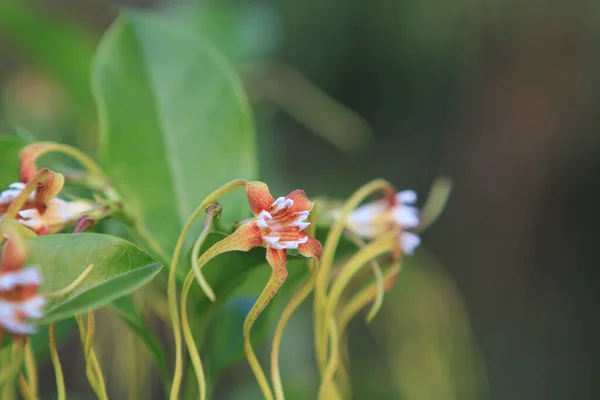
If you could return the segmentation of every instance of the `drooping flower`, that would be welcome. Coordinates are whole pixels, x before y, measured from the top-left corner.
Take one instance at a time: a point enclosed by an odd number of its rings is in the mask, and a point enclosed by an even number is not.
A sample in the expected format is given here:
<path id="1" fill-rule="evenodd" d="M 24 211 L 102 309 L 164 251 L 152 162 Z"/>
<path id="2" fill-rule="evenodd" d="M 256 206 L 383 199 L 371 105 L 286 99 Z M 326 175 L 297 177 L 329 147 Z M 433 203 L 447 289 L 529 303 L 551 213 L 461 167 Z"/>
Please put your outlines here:
<path id="1" fill-rule="evenodd" d="M 320 258 L 322 251 L 322 247 L 319 241 L 311 237 L 304 231 L 309 224 L 307 220 L 314 204 L 306 196 L 304 190 L 295 190 L 285 197 L 273 198 L 266 184 L 259 182 L 249 182 L 246 191 L 249 204 L 255 217 L 238 228 L 234 235 L 244 235 L 248 241 L 248 245 L 252 248 L 264 245 L 267 249 L 267 258 L 277 259 L 282 257 L 285 263 L 286 249 L 297 249 L 303 256 Z"/>
<path id="2" fill-rule="evenodd" d="M 284 197 L 273 198 L 266 184 L 259 182 L 245 182 L 247 198 L 254 217 L 239 226 L 233 233 L 211 247 L 195 262 L 194 268 L 199 271 L 208 261 L 220 254 L 231 251 L 248 251 L 258 247 L 266 247 L 266 258 L 272 269 L 271 277 L 248 314 L 243 326 L 244 344 L 247 358 L 265 398 L 272 399 L 272 393 L 265 375 L 252 348 L 250 340 L 250 331 L 255 321 L 277 292 L 286 279 L 288 274 L 286 267 L 287 251 L 292 249 L 307 257 L 320 259 L 323 251 L 321 243 L 304 231 L 309 225 L 307 221 L 314 204 L 306 196 L 304 191 L 296 190 Z M 199 282 L 208 297 L 214 300 L 215 296 L 202 275 L 198 272 Z"/>
<path id="3" fill-rule="evenodd" d="M 367 203 L 355 209 L 348 217 L 346 227 L 352 232 L 366 239 L 373 239 L 378 237 L 392 229 L 400 228 L 400 234 L 398 238 L 398 243 L 403 253 L 408 254 L 412 254 L 421 241 L 419 236 L 407 230 L 417 227 L 420 223 L 419 214 L 419 210 L 413 204 L 417 201 L 417 196 L 415 192 L 411 190 L 406 190 L 396 193 L 389 193 L 382 199 Z"/>
<path id="4" fill-rule="evenodd" d="M 26 257 L 24 245 L 13 239 L 9 239 L 4 246 L 0 268 L 0 336 L 5 331 L 18 335 L 27 335 L 35 332 L 35 327 L 29 320 L 42 317 L 45 299 L 37 292 L 42 279 L 38 270 L 35 266 L 24 267 Z"/>
<path id="5" fill-rule="evenodd" d="M 80 200 L 68 201 L 55 197 L 62 187 L 62 181 L 52 188 L 50 193 L 44 189 L 42 185 L 38 185 L 38 189 L 43 188 L 31 193 L 20 209 L 15 217 L 18 222 L 40 235 L 55 233 L 74 223 L 82 216 L 94 208 L 94 203 L 86 200 Z M 25 183 L 18 182 L 10 185 L 8 189 L 0 193 L 0 215 L 5 213 L 8 208 L 15 199 L 25 188 Z"/>

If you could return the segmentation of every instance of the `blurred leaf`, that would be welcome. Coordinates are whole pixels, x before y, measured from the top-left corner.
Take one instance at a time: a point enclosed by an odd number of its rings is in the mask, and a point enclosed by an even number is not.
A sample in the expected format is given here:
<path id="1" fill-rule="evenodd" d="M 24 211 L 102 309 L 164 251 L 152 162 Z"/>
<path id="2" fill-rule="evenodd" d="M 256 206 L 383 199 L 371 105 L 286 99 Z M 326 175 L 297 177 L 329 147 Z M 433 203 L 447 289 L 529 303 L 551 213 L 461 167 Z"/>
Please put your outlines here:
<path id="1" fill-rule="evenodd" d="M 23 51 L 35 61 L 40 67 L 53 76 L 68 89 L 73 104 L 88 113 L 93 111 L 93 104 L 89 84 L 90 68 L 96 41 L 91 31 L 82 26 L 78 26 L 75 21 L 62 18 L 58 15 L 50 15 L 48 10 L 39 9 L 21 0 L 1 0 L 0 5 L 0 30 L 18 45 L 19 50 Z"/>
<path id="2" fill-rule="evenodd" d="M 157 242 L 165 253 L 171 253 L 184 222 L 204 197 L 228 181 L 237 178 L 254 179 L 257 167 L 251 111 L 239 80 L 223 56 L 210 44 L 189 28 L 176 21 L 143 12 L 124 12 L 102 40 L 95 62 L 94 75 L 94 92 L 100 113 L 102 161 L 128 211 L 136 220 L 138 227 Z M 226 218 L 230 223 L 248 214 L 245 194 L 241 191 L 228 198 Z"/>
<path id="3" fill-rule="evenodd" d="M 281 22 L 272 5 L 261 1 L 253 1 L 237 2 L 218 0 L 220 1 L 186 2 L 168 2 L 169 12 L 189 25 L 198 33 L 214 42 L 229 59 L 235 62 L 246 62 L 268 57 L 274 53 L 281 45 L 282 29 Z"/>
<path id="4" fill-rule="evenodd" d="M 124 297 L 108 305 L 115 310 L 119 315 L 138 336 L 140 340 L 144 343 L 155 363 L 161 376 L 165 382 L 171 381 L 171 373 L 169 370 L 168 363 L 165 351 L 161 343 L 153 333 L 151 328 L 146 322 L 140 313 L 131 297 Z"/>
<path id="5" fill-rule="evenodd" d="M 251 297 L 244 295 L 235 297 L 217 312 L 210 328 L 209 346 L 207 346 L 207 359 L 209 363 L 208 370 L 213 381 L 226 369 L 245 358 L 244 345 L 242 330 L 244 321 L 256 299 L 256 296 Z M 255 347 L 260 343 L 273 331 L 283 308 L 291 298 L 297 289 L 300 283 L 307 279 L 307 269 L 305 260 L 289 260 L 288 265 L 289 275 L 284 284 L 268 306 L 261 314 L 253 327 L 251 338 L 252 342 Z M 260 286 L 259 293 L 267 282 L 270 269 L 265 266 L 264 270 L 254 270 L 250 279 L 258 282 Z"/>
<path id="6" fill-rule="evenodd" d="M 19 172 L 19 152 L 24 145 L 25 144 L 23 140 L 16 137 L 4 136 L 0 136 L 0 190 L 4 190 L 6 188 L 12 183 L 18 181 Z"/>
<path id="7" fill-rule="evenodd" d="M 57 321 L 104 306 L 146 284 L 160 271 L 161 265 L 134 245 L 119 238 L 106 235 L 90 233 L 79 233 L 77 234 L 64 234 L 36 237 L 28 240 L 28 264 L 38 266 L 44 278 L 41 288 L 41 293 L 50 293 L 64 288 L 74 281 L 89 265 L 94 264 L 94 268 L 90 275 L 71 293 L 63 297 L 50 301 L 46 308 L 46 312 L 39 325 Z"/>

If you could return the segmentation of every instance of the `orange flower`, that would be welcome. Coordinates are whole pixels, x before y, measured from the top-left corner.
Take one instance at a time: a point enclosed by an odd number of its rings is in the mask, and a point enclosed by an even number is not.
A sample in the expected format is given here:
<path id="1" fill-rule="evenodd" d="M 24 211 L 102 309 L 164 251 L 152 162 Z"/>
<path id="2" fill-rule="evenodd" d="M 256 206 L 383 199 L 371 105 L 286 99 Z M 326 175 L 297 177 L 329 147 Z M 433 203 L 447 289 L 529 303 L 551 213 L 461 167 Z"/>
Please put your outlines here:
<path id="1" fill-rule="evenodd" d="M 249 250 L 256 247 L 263 246 L 267 247 L 267 258 L 271 264 L 278 263 L 286 264 L 286 249 L 297 249 L 299 253 L 307 257 L 313 257 L 320 258 L 322 253 L 322 247 L 319 241 L 307 235 L 304 229 L 310 224 L 306 221 L 314 204 L 306 196 L 304 190 L 295 190 L 285 197 L 273 198 L 266 184 L 259 182 L 249 182 L 246 187 L 246 193 L 250 207 L 254 213 L 255 217 L 241 226 L 230 236 L 234 238 L 245 239 L 246 243 L 245 250 Z"/>

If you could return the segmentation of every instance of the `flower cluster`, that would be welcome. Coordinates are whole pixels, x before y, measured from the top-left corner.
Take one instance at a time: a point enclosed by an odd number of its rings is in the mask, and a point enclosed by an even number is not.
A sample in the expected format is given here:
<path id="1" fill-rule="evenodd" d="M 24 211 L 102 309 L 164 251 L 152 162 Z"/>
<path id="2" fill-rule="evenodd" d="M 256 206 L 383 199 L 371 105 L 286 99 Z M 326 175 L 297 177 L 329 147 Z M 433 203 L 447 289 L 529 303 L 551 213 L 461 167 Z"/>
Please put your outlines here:
<path id="1" fill-rule="evenodd" d="M 354 210 L 348 217 L 346 228 L 352 232 L 366 239 L 375 239 L 391 229 L 399 229 L 398 244 L 402 252 L 406 254 L 412 254 L 421 242 L 419 236 L 406 230 L 419 226 L 420 222 L 418 209 L 412 205 L 417 201 L 417 194 L 411 190 L 406 190 L 395 193 L 389 193 L 382 199 L 365 204 Z"/>
<path id="2" fill-rule="evenodd" d="M 73 224 L 81 217 L 91 210 L 94 206 L 93 202 L 86 200 L 80 200 L 68 201 L 55 197 L 51 196 L 45 200 L 41 200 L 44 190 L 39 190 L 30 194 L 25 202 L 20 208 L 16 216 L 17 221 L 34 232 L 38 235 L 44 235 L 59 232 L 67 226 Z M 0 193 L 0 213 L 5 213 L 15 199 L 26 187 L 25 183 L 19 182 L 9 185 L 8 189 Z"/>

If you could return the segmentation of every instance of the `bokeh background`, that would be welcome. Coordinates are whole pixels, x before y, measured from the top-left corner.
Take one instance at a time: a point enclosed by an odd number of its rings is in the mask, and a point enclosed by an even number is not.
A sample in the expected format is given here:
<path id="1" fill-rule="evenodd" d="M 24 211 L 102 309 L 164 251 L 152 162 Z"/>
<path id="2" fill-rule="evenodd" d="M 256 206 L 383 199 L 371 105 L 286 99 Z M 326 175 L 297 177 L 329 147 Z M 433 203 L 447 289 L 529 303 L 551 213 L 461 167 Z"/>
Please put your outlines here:
<path id="1" fill-rule="evenodd" d="M 595 330 L 600 223 L 600 111 L 600 3 L 594 1 L 444 0 L 279 0 L 214 1 L 0 0 L 0 132 L 71 143 L 95 155 L 97 134 L 95 110 L 89 87 L 90 64 L 97 42 L 122 6 L 158 9 L 190 25 L 215 42 L 241 73 L 254 107 L 261 162 L 261 177 L 279 194 L 302 186 L 312 195 L 344 197 L 373 177 L 385 177 L 400 188 L 414 188 L 424 200 L 435 177 L 446 175 L 455 183 L 445 213 L 423 236 L 424 247 L 406 267 L 380 316 L 368 328 L 360 318 L 350 328 L 350 355 L 356 399 L 528 399 L 597 399 L 594 365 L 598 355 Z M 316 376 L 313 366 L 309 306 L 292 320 L 283 343 L 283 377 L 290 389 L 290 398 L 314 399 Z M 214 398 L 251 399 L 258 395 L 244 361 L 225 374 Z M 74 388 L 86 393 L 84 376 Z M 78 364 L 67 360 L 74 372 Z M 52 394 L 51 376 L 46 384 Z"/>

